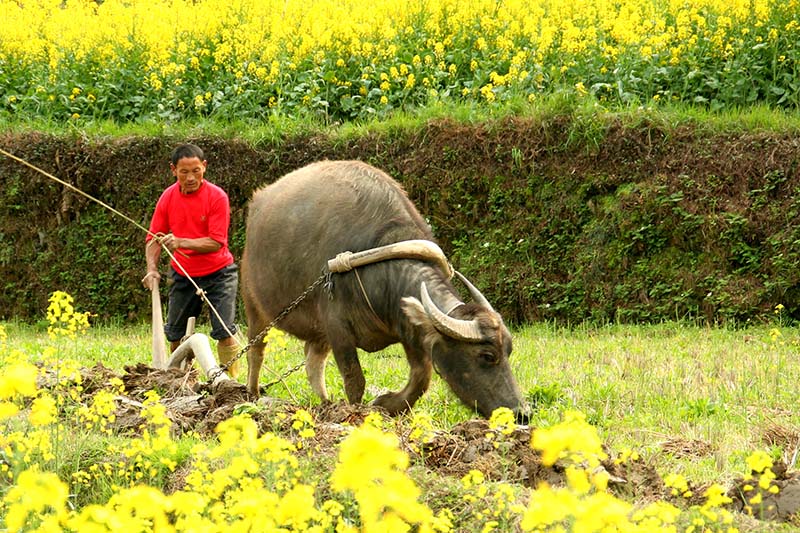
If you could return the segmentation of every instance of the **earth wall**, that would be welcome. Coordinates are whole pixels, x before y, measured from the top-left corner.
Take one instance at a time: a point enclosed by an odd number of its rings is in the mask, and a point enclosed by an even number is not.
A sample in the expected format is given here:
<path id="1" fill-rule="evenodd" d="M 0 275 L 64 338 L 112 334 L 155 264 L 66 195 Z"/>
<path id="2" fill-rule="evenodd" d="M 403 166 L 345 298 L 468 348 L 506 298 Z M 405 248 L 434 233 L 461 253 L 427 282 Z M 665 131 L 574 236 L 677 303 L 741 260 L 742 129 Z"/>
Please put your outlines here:
<path id="1" fill-rule="evenodd" d="M 172 146 L 190 140 L 205 149 L 209 163 L 208 178 L 228 191 L 232 203 L 231 247 L 237 259 L 242 252 L 247 201 L 254 190 L 305 164 L 322 159 L 361 159 L 385 170 L 402 183 L 414 203 L 431 224 L 438 241 L 456 268 L 472 279 L 511 324 L 545 320 L 569 323 L 588 321 L 650 322 L 679 319 L 738 324 L 772 319 L 779 304 L 786 319 L 800 319 L 800 175 L 800 141 L 790 133 L 757 132 L 711 133 L 690 124 L 669 128 L 648 119 L 630 125 L 613 118 L 585 126 L 566 116 L 545 120 L 515 117 L 475 125 L 435 119 L 414 130 L 367 131 L 353 136 L 302 135 L 258 143 L 220 137 L 148 137 L 90 138 L 76 134 L 0 133 L 0 147 L 75 186 L 146 226 L 160 192 L 173 181 L 167 161 Z M 50 292 L 62 289 L 75 297 L 79 308 L 111 320 L 143 320 L 150 317 L 149 295 L 139 284 L 144 270 L 144 231 L 30 168 L 0 154 L 0 318 L 42 319 Z"/>

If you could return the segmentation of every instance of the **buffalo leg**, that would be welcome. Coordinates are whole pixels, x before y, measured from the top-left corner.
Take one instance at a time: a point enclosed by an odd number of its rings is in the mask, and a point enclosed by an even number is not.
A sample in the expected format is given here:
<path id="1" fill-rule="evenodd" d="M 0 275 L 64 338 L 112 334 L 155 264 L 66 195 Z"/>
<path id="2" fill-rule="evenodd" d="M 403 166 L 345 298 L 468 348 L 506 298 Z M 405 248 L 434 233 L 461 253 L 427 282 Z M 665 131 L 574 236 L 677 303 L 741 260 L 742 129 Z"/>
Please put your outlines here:
<path id="1" fill-rule="evenodd" d="M 362 402 L 365 387 L 365 378 L 358 357 L 356 348 L 352 346 L 336 348 L 334 345 L 333 350 L 336 363 L 344 382 L 346 396 L 350 404 L 357 404 Z"/>
<path id="2" fill-rule="evenodd" d="M 260 394 L 259 384 L 260 372 L 263 361 L 263 356 L 265 346 L 264 342 L 255 342 L 249 348 L 247 357 L 248 361 L 247 389 L 250 396 L 254 398 L 258 398 Z M 261 311 L 256 301 L 246 293 L 243 299 L 247 319 L 249 340 L 252 342 L 253 338 L 267 326 L 268 322 Z M 242 275 L 243 280 L 248 278 L 246 268 Z"/>
<path id="3" fill-rule="evenodd" d="M 251 346 L 248 352 L 248 371 L 247 388 L 248 392 L 252 397 L 257 398 L 260 394 L 259 385 L 260 371 L 263 361 L 265 344 L 262 342 L 257 342 Z"/>
<path id="4" fill-rule="evenodd" d="M 328 397 L 325 382 L 325 365 L 330 349 L 326 344 L 307 341 L 304 348 L 306 358 L 305 363 L 305 367 L 307 376 L 312 389 L 323 401 L 327 401 Z"/>
<path id="5" fill-rule="evenodd" d="M 384 394 L 375 399 L 373 403 L 385 409 L 392 415 L 400 414 L 410 409 L 415 403 L 428 389 L 432 372 L 432 365 L 430 359 L 422 353 L 415 351 L 404 345 L 410 368 L 410 373 L 409 380 L 405 387 L 399 392 L 389 393 Z"/>

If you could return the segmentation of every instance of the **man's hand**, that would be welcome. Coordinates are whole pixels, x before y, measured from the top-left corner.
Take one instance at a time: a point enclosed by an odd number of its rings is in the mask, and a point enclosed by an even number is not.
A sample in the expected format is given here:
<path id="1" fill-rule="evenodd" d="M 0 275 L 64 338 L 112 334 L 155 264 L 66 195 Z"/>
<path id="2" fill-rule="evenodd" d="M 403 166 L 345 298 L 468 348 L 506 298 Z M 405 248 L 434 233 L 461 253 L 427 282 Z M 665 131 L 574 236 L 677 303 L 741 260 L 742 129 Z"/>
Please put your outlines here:
<path id="1" fill-rule="evenodd" d="M 161 245 L 171 252 L 175 252 L 179 248 L 183 247 L 183 243 L 180 243 L 181 239 L 177 237 L 171 233 L 165 235 L 160 237 L 159 241 Z"/>
<path id="2" fill-rule="evenodd" d="M 148 271 L 144 278 L 141 280 L 143 285 L 146 289 L 151 290 L 157 285 L 161 278 L 161 276 L 159 272 L 155 270 L 150 270 L 152 271 Z"/>

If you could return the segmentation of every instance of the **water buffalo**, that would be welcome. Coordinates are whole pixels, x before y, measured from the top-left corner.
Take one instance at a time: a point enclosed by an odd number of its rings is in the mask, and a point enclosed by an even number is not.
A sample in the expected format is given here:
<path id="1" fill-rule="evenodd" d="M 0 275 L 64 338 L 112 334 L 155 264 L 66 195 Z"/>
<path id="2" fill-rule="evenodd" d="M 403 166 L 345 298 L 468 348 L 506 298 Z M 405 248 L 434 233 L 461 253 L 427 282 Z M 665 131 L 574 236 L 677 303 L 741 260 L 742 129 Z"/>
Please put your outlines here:
<path id="1" fill-rule="evenodd" d="M 324 365 L 332 349 L 349 403 L 361 403 L 365 388 L 365 380 L 356 349 L 375 352 L 395 343 L 402 343 L 410 368 L 410 379 L 401 391 L 383 394 L 373 401 L 394 415 L 409 410 L 429 386 L 432 370 L 436 370 L 462 402 L 487 418 L 497 407 L 509 407 L 523 420 L 526 410 L 508 362 L 513 340 L 500 315 L 494 311 L 478 290 L 462 277 L 474 302 L 463 303 L 449 280 L 446 261 L 421 259 L 413 256 L 389 259 L 359 267 L 349 272 L 331 274 L 332 286 L 314 290 L 300 305 L 278 323 L 277 327 L 305 341 L 305 368 L 312 390 L 325 401 L 328 397 L 324 379 Z M 404 241 L 423 240 L 437 250 L 431 230 L 398 183 L 384 172 L 359 161 L 321 161 L 302 168 L 255 192 L 249 204 L 241 281 L 250 339 L 263 330 L 282 310 L 317 279 L 330 260 L 345 251 L 358 252 Z M 254 397 L 259 394 L 259 374 L 263 359 L 263 342 L 256 342 L 249 350 L 248 390 Z"/>

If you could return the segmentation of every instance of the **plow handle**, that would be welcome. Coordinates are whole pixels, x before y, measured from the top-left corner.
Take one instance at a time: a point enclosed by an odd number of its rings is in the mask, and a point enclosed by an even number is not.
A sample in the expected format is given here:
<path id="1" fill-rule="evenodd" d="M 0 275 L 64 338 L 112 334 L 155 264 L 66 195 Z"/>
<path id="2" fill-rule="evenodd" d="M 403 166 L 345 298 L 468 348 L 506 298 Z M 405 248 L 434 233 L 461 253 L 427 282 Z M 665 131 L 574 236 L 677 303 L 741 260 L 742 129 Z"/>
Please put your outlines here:
<path id="1" fill-rule="evenodd" d="M 163 319 L 158 280 L 152 280 L 151 288 L 152 304 L 152 368 L 162 369 L 166 368 L 167 359 L 163 323 Z"/>

